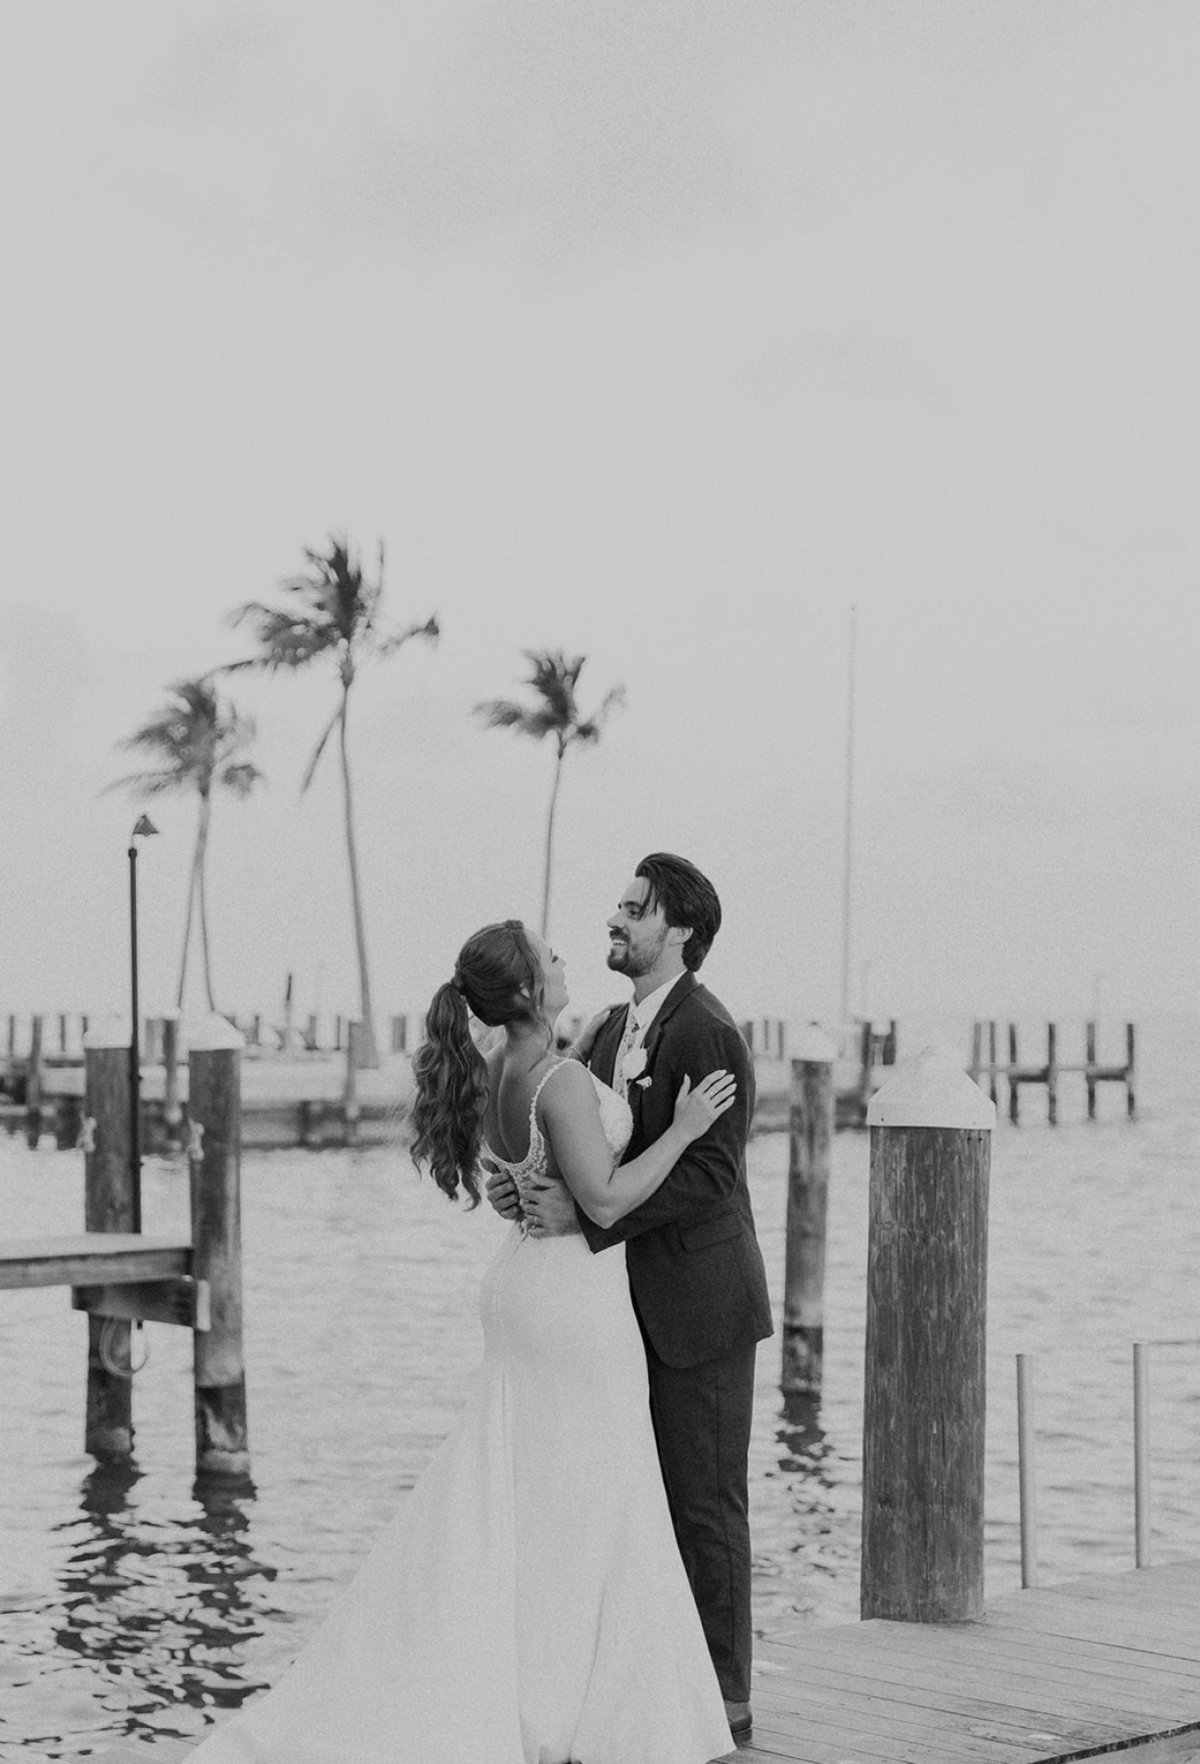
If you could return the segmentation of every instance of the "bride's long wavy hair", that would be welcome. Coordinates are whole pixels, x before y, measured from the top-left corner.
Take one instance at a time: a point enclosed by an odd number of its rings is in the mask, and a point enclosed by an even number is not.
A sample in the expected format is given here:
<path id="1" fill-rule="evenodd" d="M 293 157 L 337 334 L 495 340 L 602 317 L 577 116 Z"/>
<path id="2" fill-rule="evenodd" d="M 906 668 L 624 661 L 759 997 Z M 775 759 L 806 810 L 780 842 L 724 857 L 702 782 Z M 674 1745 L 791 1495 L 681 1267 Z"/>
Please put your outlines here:
<path id="1" fill-rule="evenodd" d="M 483 927 L 467 940 L 457 958 L 453 978 L 436 990 L 425 1018 L 425 1037 L 412 1060 L 416 1091 L 410 1115 L 415 1131 L 412 1153 L 415 1163 L 427 1165 L 439 1187 L 452 1199 L 462 1186 L 474 1208 L 480 1199 L 477 1165 L 488 1098 L 486 1064 L 471 1034 L 469 1011 L 486 1026 L 502 1026 L 520 1018 L 538 1018 L 544 1007 L 544 979 L 540 962 L 522 922 L 512 919 Z"/>

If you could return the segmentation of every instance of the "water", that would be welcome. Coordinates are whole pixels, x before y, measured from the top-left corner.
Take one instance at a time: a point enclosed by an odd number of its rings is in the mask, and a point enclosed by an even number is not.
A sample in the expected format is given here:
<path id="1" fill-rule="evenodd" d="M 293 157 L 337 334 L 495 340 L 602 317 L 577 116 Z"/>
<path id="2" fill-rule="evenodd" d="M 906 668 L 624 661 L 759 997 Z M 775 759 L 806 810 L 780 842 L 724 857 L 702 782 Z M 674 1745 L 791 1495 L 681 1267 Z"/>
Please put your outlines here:
<path id="1" fill-rule="evenodd" d="M 450 1426 L 479 1345 L 474 1291 L 504 1227 L 485 1209 L 468 1216 L 452 1208 L 396 1154 L 378 1151 L 247 1154 L 243 1175 L 248 1392 L 255 1493 L 199 1496 L 193 1486 L 189 1335 L 181 1329 L 148 1328 L 152 1359 L 135 1383 L 136 1471 L 98 1473 L 81 1451 L 86 1327 L 61 1288 L 0 1298 L 0 1760 L 95 1758 L 134 1739 L 189 1739 L 282 1671 Z M 1186 1342 L 1153 1349 L 1154 1557 L 1200 1555 L 1200 1324 L 1199 1087 L 1186 1056 L 1196 1037 L 1168 1024 L 1145 1045 L 1141 1120 L 1126 1124 L 1119 1093 L 1102 1094 L 1100 1122 L 1083 1122 L 1082 1080 L 1064 1080 L 1058 1129 L 1040 1124 L 1045 1101 L 1028 1092 L 1022 1128 L 999 1127 L 994 1143 L 990 1227 L 987 1591 L 994 1596 L 1019 1585 L 1014 1353 L 1036 1353 L 1041 1563 L 1046 1579 L 1133 1565 L 1131 1344 L 1135 1338 Z M 761 1633 L 857 1616 L 867 1137 L 841 1134 L 836 1141 L 829 1227 L 826 1386 L 821 1406 L 785 1414 L 777 1390 L 778 1338 L 761 1349 L 752 1466 L 756 1625 Z M 5 1238 L 76 1231 L 82 1219 L 80 1158 L 0 1138 L 0 1213 Z M 752 1190 L 777 1311 L 782 1280 L 786 1142 L 773 1134 L 752 1143 Z M 147 1230 L 187 1228 L 183 1167 L 151 1160 L 144 1181 Z"/>

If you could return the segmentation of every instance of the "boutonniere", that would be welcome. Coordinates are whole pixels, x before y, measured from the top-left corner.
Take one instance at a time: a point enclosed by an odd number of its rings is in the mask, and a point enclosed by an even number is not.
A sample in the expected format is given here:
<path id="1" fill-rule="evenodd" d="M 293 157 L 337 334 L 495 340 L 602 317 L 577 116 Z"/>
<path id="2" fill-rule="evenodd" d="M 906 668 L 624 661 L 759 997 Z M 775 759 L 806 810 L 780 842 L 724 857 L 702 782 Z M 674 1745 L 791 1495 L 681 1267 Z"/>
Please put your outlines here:
<path id="1" fill-rule="evenodd" d="M 640 1079 L 646 1068 L 647 1058 L 645 1045 L 636 1045 L 627 1052 L 620 1063 L 619 1074 L 626 1086 Z"/>
<path id="2" fill-rule="evenodd" d="M 651 1076 L 647 1075 L 635 1080 L 635 1087 L 640 1090 L 648 1090 L 651 1086 L 653 1081 Z"/>

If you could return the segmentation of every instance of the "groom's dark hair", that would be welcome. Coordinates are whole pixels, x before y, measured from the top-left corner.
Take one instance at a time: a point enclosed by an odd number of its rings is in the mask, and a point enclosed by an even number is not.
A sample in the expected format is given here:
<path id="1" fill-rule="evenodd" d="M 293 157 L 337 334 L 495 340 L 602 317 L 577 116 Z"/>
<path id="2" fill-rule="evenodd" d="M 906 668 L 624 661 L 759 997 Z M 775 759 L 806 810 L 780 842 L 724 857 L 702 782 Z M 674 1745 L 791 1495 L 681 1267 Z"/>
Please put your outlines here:
<path id="1" fill-rule="evenodd" d="M 682 947 L 685 966 L 693 971 L 700 968 L 721 925 L 721 907 L 715 888 L 705 875 L 687 859 L 671 853 L 659 852 L 646 857 L 638 864 L 635 874 L 649 883 L 648 905 L 661 905 L 668 926 L 687 928 L 692 932 Z"/>

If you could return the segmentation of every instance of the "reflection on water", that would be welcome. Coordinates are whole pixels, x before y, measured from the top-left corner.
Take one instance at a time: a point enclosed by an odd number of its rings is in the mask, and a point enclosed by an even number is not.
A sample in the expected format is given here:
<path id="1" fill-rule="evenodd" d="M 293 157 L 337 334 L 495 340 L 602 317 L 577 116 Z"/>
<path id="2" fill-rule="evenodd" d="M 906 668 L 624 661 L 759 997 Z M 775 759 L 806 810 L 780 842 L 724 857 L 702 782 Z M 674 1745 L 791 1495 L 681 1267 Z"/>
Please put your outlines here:
<path id="1" fill-rule="evenodd" d="M 193 1509 L 176 1521 L 148 1521 L 135 1497 L 144 1472 L 135 1465 L 98 1467 L 84 1477 L 75 1514 L 50 1528 L 58 1562 L 56 1592 L 44 1601 L 26 1599 L 8 1613 L 19 1629 L 5 1655 L 3 1745 L 37 1749 L 46 1758 L 85 1756 L 101 1733 L 108 1739 L 194 1738 L 205 1726 L 205 1708 L 233 1710 L 266 1681 L 246 1671 L 247 1646 L 284 1615 L 268 1592 L 278 1570 L 254 1556 L 250 1538 L 251 1483 L 195 1483 Z"/>
<path id="2" fill-rule="evenodd" d="M 366 1552 L 454 1419 L 480 1347 L 474 1294 L 503 1229 L 484 1209 L 464 1217 L 390 1151 L 248 1155 L 244 1191 L 248 1398 L 254 1487 L 194 1482 L 190 1336 L 181 1328 L 148 1327 L 152 1360 L 134 1383 L 136 1466 L 95 1468 L 82 1453 L 86 1321 L 58 1290 L 0 1296 L 0 1539 L 0 1761 L 100 1759 L 107 1749 L 153 1738 L 173 1760 L 217 1718 L 278 1677 Z M 1132 1564 L 1129 1342 L 1168 1335 L 1187 1344 L 1155 1351 L 1152 1374 L 1156 1555 L 1200 1551 L 1200 1504 L 1193 1472 L 1200 1440 L 1200 1321 L 1193 1270 L 1200 1262 L 1200 1110 L 1193 1075 L 1154 1087 L 1147 1060 L 1144 1119 L 1131 1129 L 1114 1111 L 1092 1127 L 1069 1117 L 1053 1132 L 1034 1122 L 997 1132 L 993 1160 L 990 1244 L 986 1571 L 989 1597 L 1018 1584 L 1013 1353 L 1037 1353 L 1039 1494 L 1044 1579 Z M 778 1337 L 759 1348 L 750 1471 L 756 1629 L 761 1635 L 857 1618 L 867 1179 L 866 1137 L 838 1135 L 831 1183 L 823 1395 L 820 1400 L 780 1397 Z M 83 1183 L 78 1155 L 0 1139 L 0 1209 L 6 1237 L 77 1230 Z M 777 1316 L 781 1302 L 787 1142 L 777 1134 L 751 1146 L 752 1193 Z M 147 1229 L 171 1232 L 186 1221 L 185 1166 L 150 1158 L 143 1181 Z"/>

